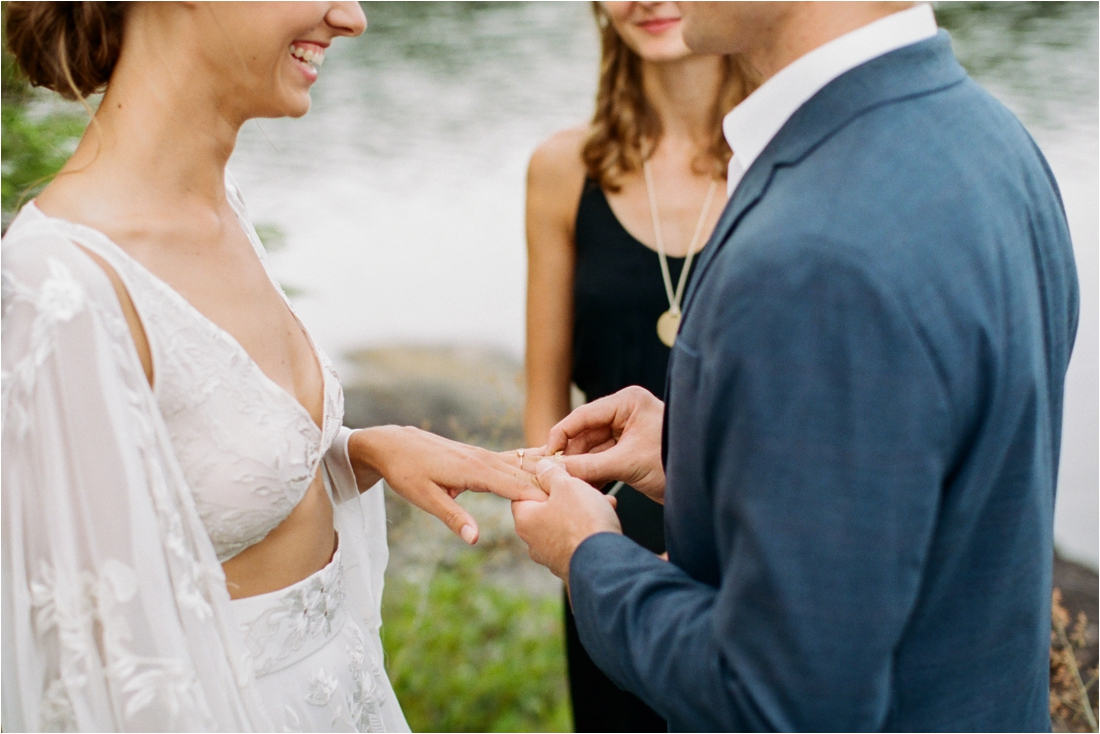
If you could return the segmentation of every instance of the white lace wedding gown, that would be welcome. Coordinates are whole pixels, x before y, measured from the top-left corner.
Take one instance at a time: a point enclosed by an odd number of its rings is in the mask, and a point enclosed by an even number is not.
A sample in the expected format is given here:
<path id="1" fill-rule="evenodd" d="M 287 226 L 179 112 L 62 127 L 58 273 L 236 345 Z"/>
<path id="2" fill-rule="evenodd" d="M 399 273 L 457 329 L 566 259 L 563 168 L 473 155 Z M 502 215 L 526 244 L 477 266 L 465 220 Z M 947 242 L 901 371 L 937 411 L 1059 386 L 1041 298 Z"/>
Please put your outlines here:
<path id="1" fill-rule="evenodd" d="M 382 665 L 380 603 L 387 550 L 381 485 L 359 495 L 346 450 L 342 392 L 328 359 L 313 346 L 324 372 L 324 422 L 319 429 L 303 406 L 263 373 L 236 341 L 97 230 L 46 216 L 32 204 L 24 208 L 5 234 L 2 252 L 2 584 L 2 729 L 7 730 L 237 730 L 372 731 L 409 729 Z M 286 517 L 304 494 L 320 466 L 334 506 L 339 547 L 329 566 L 289 588 L 231 602 L 220 564 L 262 538 Z M 81 247 L 105 259 L 123 280 L 143 324 L 153 357 L 154 383 L 150 388 L 110 280 Z M 260 260 L 267 262 L 235 185 L 227 178 L 230 201 Z"/>

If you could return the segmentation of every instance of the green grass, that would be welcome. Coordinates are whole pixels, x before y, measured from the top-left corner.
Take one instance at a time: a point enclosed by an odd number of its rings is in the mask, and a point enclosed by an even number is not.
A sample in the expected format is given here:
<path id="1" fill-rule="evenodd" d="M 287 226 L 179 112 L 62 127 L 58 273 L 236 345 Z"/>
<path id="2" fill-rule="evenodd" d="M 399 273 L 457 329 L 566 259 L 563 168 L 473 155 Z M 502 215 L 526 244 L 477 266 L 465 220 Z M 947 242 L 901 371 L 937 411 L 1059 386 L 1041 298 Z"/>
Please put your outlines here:
<path id="1" fill-rule="evenodd" d="M 561 598 L 534 599 L 524 592 L 505 589 L 484 578 L 477 554 L 462 555 L 455 564 L 438 566 L 427 585 L 388 580 L 383 611 L 383 641 L 387 654 L 387 671 L 413 731 L 571 731 L 571 719 L 564 667 Z"/>
<path id="2" fill-rule="evenodd" d="M 63 112 L 55 112 L 36 116 L 31 114 L 30 105 L 34 95 L 16 70 L 10 56 L 5 51 L 3 55 L 2 88 L 3 96 L 0 117 L 2 121 L 2 207 L 4 229 L 17 208 L 35 195 L 65 163 L 87 124 L 87 117 Z"/>

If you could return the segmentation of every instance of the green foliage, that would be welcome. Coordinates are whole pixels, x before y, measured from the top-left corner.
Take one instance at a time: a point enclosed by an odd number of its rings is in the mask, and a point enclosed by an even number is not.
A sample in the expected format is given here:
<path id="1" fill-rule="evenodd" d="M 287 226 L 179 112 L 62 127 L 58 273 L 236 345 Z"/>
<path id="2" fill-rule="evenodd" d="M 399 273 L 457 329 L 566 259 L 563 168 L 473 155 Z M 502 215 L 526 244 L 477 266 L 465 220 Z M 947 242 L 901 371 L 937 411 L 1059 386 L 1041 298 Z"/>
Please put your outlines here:
<path id="1" fill-rule="evenodd" d="M 508 590 L 486 579 L 477 554 L 462 555 L 454 564 L 439 566 L 426 586 L 399 580 L 388 580 L 385 594 L 383 640 L 388 660 L 387 669 L 412 731 L 570 731 L 571 719 L 565 680 L 561 598 L 534 599 L 521 591 Z"/>
<path id="2" fill-rule="evenodd" d="M 2 78 L 3 101 L 0 116 L 2 123 L 2 155 L 2 208 L 4 229 L 19 205 L 34 196 L 62 166 L 72 152 L 87 123 L 83 116 L 62 112 L 53 112 L 42 115 L 32 115 L 30 107 L 34 97 L 32 91 L 20 77 L 10 56 L 5 53 L 3 57 Z"/>
<path id="3" fill-rule="evenodd" d="M 286 247 L 286 235 L 283 229 L 276 224 L 270 223 L 259 223 L 254 226 L 256 233 L 264 247 L 266 251 L 270 253 L 280 251 Z"/>
<path id="4" fill-rule="evenodd" d="M 279 225 L 272 223 L 260 223 L 254 225 L 256 233 L 265 249 L 269 253 L 277 252 L 284 249 L 287 245 L 287 240 L 285 232 Z M 283 283 L 281 287 L 286 296 L 292 299 L 307 294 L 304 289 Z"/>

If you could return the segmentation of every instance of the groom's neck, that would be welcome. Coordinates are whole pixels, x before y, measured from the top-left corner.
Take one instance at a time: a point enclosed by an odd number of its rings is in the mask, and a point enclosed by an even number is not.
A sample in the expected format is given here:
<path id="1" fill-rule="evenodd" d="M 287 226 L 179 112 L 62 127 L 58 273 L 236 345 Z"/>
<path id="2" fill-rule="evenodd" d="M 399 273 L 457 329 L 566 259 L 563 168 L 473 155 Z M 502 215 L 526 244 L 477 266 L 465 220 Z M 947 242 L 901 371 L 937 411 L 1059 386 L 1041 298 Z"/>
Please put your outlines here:
<path id="1" fill-rule="evenodd" d="M 740 2 L 736 3 L 686 3 L 684 35 L 689 46 L 698 53 L 741 54 L 762 83 L 799 58 L 833 40 L 887 16 L 913 6 L 912 2 Z"/>

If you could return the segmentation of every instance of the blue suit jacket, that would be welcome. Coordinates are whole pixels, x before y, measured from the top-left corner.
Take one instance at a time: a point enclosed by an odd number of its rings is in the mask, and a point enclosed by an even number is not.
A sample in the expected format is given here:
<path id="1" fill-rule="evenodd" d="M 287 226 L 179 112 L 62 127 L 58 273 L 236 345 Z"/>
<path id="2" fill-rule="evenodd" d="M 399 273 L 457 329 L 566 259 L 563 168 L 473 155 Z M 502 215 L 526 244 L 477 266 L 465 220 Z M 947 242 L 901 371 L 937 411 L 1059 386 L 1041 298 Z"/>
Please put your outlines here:
<path id="1" fill-rule="evenodd" d="M 673 730 L 1047 730 L 1052 528 L 1064 377 L 1076 328 L 1078 297 L 1071 245 L 1056 184 L 1038 149 L 1015 117 L 967 77 L 943 34 L 878 58 L 835 79 L 796 112 L 746 173 L 699 262 L 670 364 L 665 415 L 666 533 L 671 563 L 665 563 L 621 535 L 599 534 L 583 542 L 571 561 L 570 590 L 582 641 L 601 668 L 667 718 Z"/>

